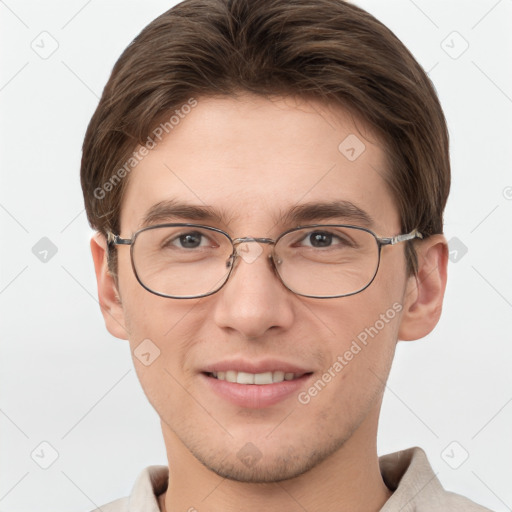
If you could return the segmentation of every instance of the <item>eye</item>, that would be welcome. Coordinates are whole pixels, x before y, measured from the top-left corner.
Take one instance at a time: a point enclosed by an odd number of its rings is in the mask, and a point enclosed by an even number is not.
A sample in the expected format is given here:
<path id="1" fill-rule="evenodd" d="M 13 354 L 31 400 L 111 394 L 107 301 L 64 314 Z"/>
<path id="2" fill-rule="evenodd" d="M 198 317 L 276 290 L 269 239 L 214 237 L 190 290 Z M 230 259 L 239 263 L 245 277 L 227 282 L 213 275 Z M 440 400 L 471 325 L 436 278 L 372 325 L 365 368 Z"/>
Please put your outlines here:
<path id="1" fill-rule="evenodd" d="M 208 238 L 202 233 L 197 231 L 193 231 L 176 236 L 173 238 L 168 240 L 164 245 L 164 247 L 168 247 L 171 245 L 179 247 L 177 248 L 189 249 L 193 249 L 201 247 L 208 247 L 212 246 L 212 242 L 208 243 Z"/>
<path id="2" fill-rule="evenodd" d="M 333 237 L 331 233 L 321 232 L 315 232 L 308 235 L 306 239 L 309 244 L 314 247 L 326 247 L 332 245 Z"/>
<path id="3" fill-rule="evenodd" d="M 349 241 L 330 232 L 324 231 L 314 231 L 306 234 L 300 242 L 304 246 L 316 248 L 321 248 L 330 247 L 334 245 L 349 245 Z"/>

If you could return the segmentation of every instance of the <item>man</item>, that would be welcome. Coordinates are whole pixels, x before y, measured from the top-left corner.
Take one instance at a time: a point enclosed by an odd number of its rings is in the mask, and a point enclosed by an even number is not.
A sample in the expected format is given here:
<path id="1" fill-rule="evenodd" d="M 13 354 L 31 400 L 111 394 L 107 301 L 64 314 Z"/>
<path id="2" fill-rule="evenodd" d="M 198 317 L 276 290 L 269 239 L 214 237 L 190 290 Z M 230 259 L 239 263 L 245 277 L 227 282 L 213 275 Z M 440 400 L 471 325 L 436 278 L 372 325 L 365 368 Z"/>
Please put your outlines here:
<path id="1" fill-rule="evenodd" d="M 131 496 L 101 507 L 101 511 L 329 511 L 486 510 L 464 498 L 443 490 L 421 449 L 415 448 L 377 458 L 376 440 L 379 411 L 397 340 L 418 340 L 432 331 L 440 317 L 446 281 L 447 245 L 442 232 L 442 217 L 449 190 L 450 170 L 446 122 L 431 82 L 409 52 L 389 30 L 363 10 L 340 0 L 186 0 L 150 23 L 128 47 L 115 66 L 84 140 L 81 176 L 89 222 L 97 231 L 91 242 L 101 307 L 109 333 L 130 343 L 136 370 L 146 395 L 160 417 L 169 467 L 153 466 L 141 472 Z"/>

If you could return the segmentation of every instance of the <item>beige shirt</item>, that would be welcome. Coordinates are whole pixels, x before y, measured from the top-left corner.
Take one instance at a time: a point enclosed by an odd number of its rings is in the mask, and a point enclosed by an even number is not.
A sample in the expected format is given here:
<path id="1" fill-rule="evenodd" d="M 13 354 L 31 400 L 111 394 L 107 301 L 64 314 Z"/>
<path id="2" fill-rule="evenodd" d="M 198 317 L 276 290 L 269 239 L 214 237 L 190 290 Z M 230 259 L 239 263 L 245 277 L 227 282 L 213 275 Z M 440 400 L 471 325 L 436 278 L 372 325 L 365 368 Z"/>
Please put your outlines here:
<path id="1" fill-rule="evenodd" d="M 434 473 L 423 450 L 416 447 L 383 456 L 379 459 L 381 472 L 384 481 L 389 488 L 394 491 L 392 495 L 379 512 L 485 512 L 490 510 L 473 502 L 466 498 L 444 490 Z M 168 466 L 149 466 L 140 473 L 129 497 L 119 499 L 101 507 L 92 512 L 160 512 L 157 496 L 166 490 L 168 478 Z"/>

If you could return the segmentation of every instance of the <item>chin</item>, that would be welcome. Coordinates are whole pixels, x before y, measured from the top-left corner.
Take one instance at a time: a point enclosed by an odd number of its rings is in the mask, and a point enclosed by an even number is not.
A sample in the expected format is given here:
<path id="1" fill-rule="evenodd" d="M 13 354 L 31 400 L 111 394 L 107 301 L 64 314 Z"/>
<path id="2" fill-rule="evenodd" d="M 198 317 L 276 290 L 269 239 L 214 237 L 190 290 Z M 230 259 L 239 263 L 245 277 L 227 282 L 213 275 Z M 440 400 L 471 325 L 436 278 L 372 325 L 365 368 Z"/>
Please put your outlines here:
<path id="1" fill-rule="evenodd" d="M 249 441 L 234 453 L 214 452 L 205 457 L 197 450 L 190 450 L 197 460 L 208 469 L 219 476 L 233 481 L 249 483 L 274 483 L 293 479 L 309 471 L 327 459 L 343 445 L 344 441 L 339 439 L 334 442 L 327 443 L 322 446 L 310 446 L 300 440 L 292 445 L 284 446 L 280 444 L 278 448 L 259 449 L 256 445 Z"/>

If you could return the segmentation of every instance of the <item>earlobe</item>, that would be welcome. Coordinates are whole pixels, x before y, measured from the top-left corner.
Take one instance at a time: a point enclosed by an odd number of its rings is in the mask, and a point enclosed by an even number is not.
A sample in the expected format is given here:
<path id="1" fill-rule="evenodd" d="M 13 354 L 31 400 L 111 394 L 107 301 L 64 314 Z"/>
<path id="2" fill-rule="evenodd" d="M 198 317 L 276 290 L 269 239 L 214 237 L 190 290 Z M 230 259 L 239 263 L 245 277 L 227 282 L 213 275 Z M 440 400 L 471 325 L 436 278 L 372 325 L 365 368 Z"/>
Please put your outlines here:
<path id="1" fill-rule="evenodd" d="M 429 237 L 417 245 L 418 263 L 418 274 L 409 278 L 403 299 L 403 312 L 398 336 L 398 340 L 414 340 L 422 338 L 429 334 L 438 323 L 441 313 L 447 279 L 448 250 L 446 240 L 443 235 L 438 234 Z"/>
<path id="2" fill-rule="evenodd" d="M 108 268 L 106 238 L 100 233 L 95 233 L 91 239 L 90 245 L 95 269 L 97 284 L 99 305 L 108 331 L 114 336 L 121 339 L 128 339 L 128 333 L 125 327 L 123 306 L 120 300 L 116 283 Z"/>

